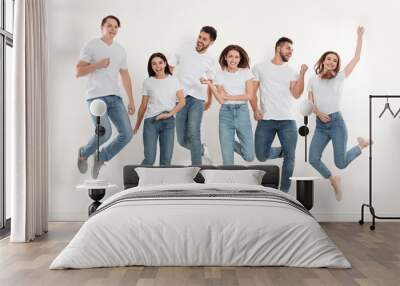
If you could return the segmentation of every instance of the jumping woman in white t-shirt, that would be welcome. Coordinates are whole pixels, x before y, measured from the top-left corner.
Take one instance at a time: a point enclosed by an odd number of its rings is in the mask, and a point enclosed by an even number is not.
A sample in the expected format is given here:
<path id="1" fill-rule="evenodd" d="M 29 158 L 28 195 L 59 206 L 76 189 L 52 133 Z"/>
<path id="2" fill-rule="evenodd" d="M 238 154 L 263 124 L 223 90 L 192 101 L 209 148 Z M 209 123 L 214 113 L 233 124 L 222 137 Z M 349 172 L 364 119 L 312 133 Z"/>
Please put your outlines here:
<path id="1" fill-rule="evenodd" d="M 369 141 L 361 137 L 357 138 L 359 144 L 347 151 L 347 128 L 340 111 L 340 102 L 344 80 L 350 75 L 360 59 L 364 29 L 363 27 L 358 27 L 357 32 L 357 44 L 354 57 L 343 70 L 339 72 L 340 68 L 340 57 L 336 52 L 330 51 L 324 53 L 315 65 L 316 76 L 310 79 L 308 87 L 309 99 L 314 103 L 314 112 L 316 115 L 316 129 L 310 147 L 310 152 L 309 159 L 310 163 L 324 178 L 329 179 L 334 190 L 336 198 L 339 202 L 342 198 L 341 184 L 339 176 L 333 176 L 331 172 L 321 160 L 322 153 L 331 139 L 332 141 L 334 156 L 334 161 L 336 166 L 341 169 L 345 168 L 357 157 L 361 154 L 361 150 L 369 146 Z"/>
<path id="2" fill-rule="evenodd" d="M 247 53 L 242 47 L 235 45 L 228 45 L 222 52 L 220 56 L 219 61 L 222 71 L 218 72 L 214 81 L 215 87 L 209 79 L 207 83 L 217 100 L 221 105 L 219 116 L 219 136 L 222 155 L 224 165 L 234 165 L 234 152 L 240 155 L 246 161 L 250 161 L 254 160 L 254 142 L 249 110 L 247 102 L 252 98 L 252 80 L 254 77 L 249 68 L 249 58 Z M 235 140 L 235 132 L 239 140 Z"/>
<path id="3" fill-rule="evenodd" d="M 176 77 L 172 76 L 166 57 L 161 53 L 155 53 L 150 56 L 148 63 L 148 71 L 149 77 L 143 83 L 142 101 L 138 112 L 136 124 L 133 131 L 136 135 L 146 112 L 143 131 L 144 156 L 143 165 L 153 165 L 156 157 L 157 149 L 157 142 L 159 139 L 160 147 L 160 165 L 170 165 L 172 157 L 174 145 L 175 123 L 175 114 L 185 106 L 185 102 L 183 88 Z"/>

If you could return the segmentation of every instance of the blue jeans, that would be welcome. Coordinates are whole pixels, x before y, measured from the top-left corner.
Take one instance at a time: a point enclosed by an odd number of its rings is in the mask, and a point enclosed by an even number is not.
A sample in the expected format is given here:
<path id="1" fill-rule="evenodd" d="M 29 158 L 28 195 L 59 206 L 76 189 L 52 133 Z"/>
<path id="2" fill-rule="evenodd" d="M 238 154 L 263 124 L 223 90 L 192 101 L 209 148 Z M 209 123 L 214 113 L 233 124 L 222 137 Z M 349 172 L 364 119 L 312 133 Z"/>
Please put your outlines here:
<path id="1" fill-rule="evenodd" d="M 186 103 L 184 107 L 177 113 L 176 118 L 176 127 L 178 143 L 185 148 L 191 151 L 191 157 L 192 165 L 202 165 L 201 155 L 202 157 L 202 151 L 201 136 L 200 132 L 201 128 L 201 123 L 204 110 L 204 101 L 193 97 L 188 94 L 185 99 Z"/>
<path id="2" fill-rule="evenodd" d="M 225 104 L 221 106 L 219 114 L 219 136 L 221 149 L 223 160 L 223 165 L 234 165 L 234 152 L 242 156 L 245 161 L 250 161 L 254 160 L 254 143 L 249 110 L 247 104 Z M 239 141 L 239 142 L 235 140 L 235 131 Z"/>
<path id="3" fill-rule="evenodd" d="M 89 107 L 92 100 L 99 99 L 106 103 L 107 109 L 106 114 L 100 117 L 100 123 L 105 129 L 105 134 L 99 137 L 99 145 L 102 145 L 110 139 L 112 131 L 110 119 L 118 131 L 118 136 L 109 144 L 101 150 L 99 159 L 103 161 L 109 161 L 124 148 L 131 139 L 133 135 L 131 124 L 126 109 L 122 100 L 119 96 L 111 95 L 87 100 Z M 81 150 L 81 156 L 86 157 L 86 158 L 93 154 L 97 149 L 97 137 L 95 134 Z M 93 123 L 96 127 L 96 116 L 91 115 Z"/>
<path id="4" fill-rule="evenodd" d="M 297 132 L 296 122 L 293 120 L 259 120 L 255 132 L 255 152 L 256 156 L 259 161 L 264 161 L 268 159 L 283 158 L 281 181 L 281 191 L 288 192 L 290 188 L 291 182 L 289 178 L 292 176 L 294 169 L 295 157 L 295 153 L 298 135 Z M 275 147 L 271 148 L 271 144 L 272 144 L 276 134 L 277 134 L 281 144 L 281 147 Z"/>
<path id="5" fill-rule="evenodd" d="M 163 120 L 156 120 L 156 116 L 152 117 L 144 120 L 143 134 L 144 154 L 145 157 L 141 165 L 153 165 L 155 161 L 157 152 L 157 142 L 159 139 L 160 147 L 160 166 L 165 165 L 171 165 L 171 161 L 172 157 L 174 144 L 175 126 L 175 118 L 173 117 Z"/>
<path id="6" fill-rule="evenodd" d="M 331 121 L 327 123 L 323 123 L 317 116 L 316 125 L 316 129 L 313 136 L 310 147 L 309 162 L 324 178 L 328 178 L 332 176 L 331 172 L 321 160 L 321 157 L 323 152 L 330 140 L 332 140 L 334 155 L 334 161 L 336 166 L 340 169 L 344 169 L 357 157 L 361 154 L 361 150 L 359 146 L 355 146 L 346 152 L 347 148 L 347 141 L 348 135 L 345 123 L 340 112 L 329 114 Z"/>

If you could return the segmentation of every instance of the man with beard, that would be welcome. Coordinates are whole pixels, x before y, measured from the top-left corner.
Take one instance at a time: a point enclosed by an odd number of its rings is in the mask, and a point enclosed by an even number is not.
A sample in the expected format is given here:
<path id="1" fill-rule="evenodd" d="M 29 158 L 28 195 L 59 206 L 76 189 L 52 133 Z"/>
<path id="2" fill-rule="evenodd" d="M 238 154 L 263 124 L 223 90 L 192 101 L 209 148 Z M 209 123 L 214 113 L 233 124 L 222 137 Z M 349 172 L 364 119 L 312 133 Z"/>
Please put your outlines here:
<path id="1" fill-rule="evenodd" d="M 283 157 L 283 162 L 280 189 L 285 192 L 289 192 L 290 184 L 289 178 L 292 176 L 294 170 L 295 152 L 297 141 L 297 129 L 293 110 L 294 99 L 298 99 L 302 94 L 304 87 L 304 76 L 308 67 L 303 64 L 299 74 L 287 64 L 292 54 L 293 48 L 292 49 L 293 42 L 289 38 L 283 37 L 276 42 L 275 49 L 275 54 L 272 60 L 260 63 L 254 66 L 253 71 L 255 78 L 255 92 L 260 88 L 260 103 L 261 109 L 258 108 L 256 95 L 251 101 L 251 105 L 254 113 L 254 118 L 258 121 L 255 133 L 255 151 L 257 159 L 261 161 Z M 270 147 L 277 133 L 281 147 Z"/>
<path id="2" fill-rule="evenodd" d="M 191 159 L 192 165 L 202 165 L 202 155 L 209 165 L 211 162 L 206 145 L 201 143 L 201 125 L 203 112 L 210 108 L 212 95 L 207 88 L 207 79 L 214 78 L 216 62 L 215 58 L 209 54 L 208 49 L 214 42 L 217 36 L 217 31 L 212 26 L 206 26 L 201 29 L 195 46 L 191 45 L 185 47 L 176 54 L 169 60 L 172 72 L 177 65 L 178 71 L 177 76 L 184 88 L 186 105 L 176 114 L 176 127 L 178 143 L 185 148 L 191 151 Z"/>

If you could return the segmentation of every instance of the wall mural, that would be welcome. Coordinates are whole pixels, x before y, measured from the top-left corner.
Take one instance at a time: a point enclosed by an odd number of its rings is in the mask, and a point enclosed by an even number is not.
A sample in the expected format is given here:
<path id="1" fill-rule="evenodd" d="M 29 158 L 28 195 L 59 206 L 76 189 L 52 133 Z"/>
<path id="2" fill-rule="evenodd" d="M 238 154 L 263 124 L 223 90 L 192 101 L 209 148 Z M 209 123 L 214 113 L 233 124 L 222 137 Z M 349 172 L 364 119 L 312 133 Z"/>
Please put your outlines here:
<path id="1" fill-rule="evenodd" d="M 284 192 L 289 192 L 295 165 L 295 156 L 298 134 L 293 104 L 304 92 L 304 77 L 309 68 L 304 63 L 298 72 L 288 65 L 293 52 L 293 41 L 285 36 L 275 42 L 275 54 L 273 58 L 256 64 L 251 70 L 249 56 L 245 49 L 238 45 L 229 45 L 222 50 L 218 60 L 207 51 L 217 39 L 217 30 L 210 26 L 202 26 L 194 45 L 183 45 L 169 60 L 162 52 L 153 53 L 148 60 L 148 78 L 143 81 L 142 99 L 137 112 L 137 118 L 133 128 L 128 117 L 136 112 L 132 91 L 131 79 L 127 65 L 127 55 L 124 47 L 115 41 L 121 21 L 111 14 L 101 21 L 101 36 L 88 42 L 82 48 L 76 68 L 77 77 L 87 76 L 88 86 L 86 99 L 96 130 L 89 142 L 79 148 L 77 164 L 81 173 L 88 172 L 88 157 L 94 157 L 90 175 L 96 180 L 102 167 L 127 145 L 143 123 L 143 137 L 144 151 L 142 165 L 151 167 L 155 162 L 158 146 L 160 151 L 159 166 L 169 166 L 173 157 L 175 129 L 179 145 L 190 151 L 192 166 L 213 165 L 206 143 L 201 140 L 201 122 L 212 102 L 220 104 L 219 117 L 219 142 L 224 165 L 234 165 L 234 152 L 248 162 L 257 159 L 263 163 L 268 159 L 283 158 L 280 189 Z M 335 165 L 341 169 L 346 168 L 371 142 L 359 136 L 358 144 L 347 150 L 347 130 L 345 121 L 342 116 L 340 102 L 344 81 L 350 75 L 360 59 L 364 28 L 358 27 L 355 55 L 342 70 L 339 54 L 333 51 L 324 52 L 314 66 L 315 76 L 311 78 L 306 89 L 309 98 L 301 106 L 301 112 L 305 117 L 305 124 L 298 132 L 305 137 L 308 133 L 308 115 L 313 112 L 316 116 L 316 129 L 310 144 L 309 155 L 307 159 L 307 144 L 305 157 L 324 179 L 329 180 L 337 200 L 342 200 L 341 182 L 340 177 L 333 174 L 321 160 L 322 154 L 328 143 L 332 141 Z M 119 78 L 128 98 L 127 108 L 123 103 Z M 111 140 L 112 123 L 118 131 L 117 136 Z M 277 135 L 281 146 L 270 147 Z M 256 129 L 252 130 L 252 119 L 257 121 Z"/>

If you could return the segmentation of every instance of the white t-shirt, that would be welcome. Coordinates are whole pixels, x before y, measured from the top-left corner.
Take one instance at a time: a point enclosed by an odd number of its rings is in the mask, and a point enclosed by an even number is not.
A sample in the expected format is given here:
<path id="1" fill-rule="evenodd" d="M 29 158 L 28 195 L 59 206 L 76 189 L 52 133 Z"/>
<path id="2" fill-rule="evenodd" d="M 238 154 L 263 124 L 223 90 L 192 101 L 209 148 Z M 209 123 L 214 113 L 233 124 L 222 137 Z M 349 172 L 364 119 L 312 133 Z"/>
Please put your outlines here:
<path id="1" fill-rule="evenodd" d="M 298 73 L 286 64 L 278 65 L 273 64 L 271 61 L 267 61 L 255 65 L 252 70 L 255 77 L 255 80 L 260 82 L 260 88 L 261 110 L 263 113 L 263 120 L 295 120 L 295 116 L 293 110 L 294 100 L 295 100 L 290 91 L 290 82 L 298 80 Z"/>
<path id="2" fill-rule="evenodd" d="M 178 79 L 174 76 L 167 75 L 164 79 L 157 79 L 153 77 L 146 78 L 143 84 L 142 96 L 149 96 L 149 99 L 147 107 L 146 114 L 145 118 L 153 117 L 162 113 L 171 111 L 176 105 L 177 98 L 176 93 L 180 90 L 184 90 L 180 83 Z"/>
<path id="3" fill-rule="evenodd" d="M 313 77 L 309 80 L 308 87 L 308 91 L 313 93 L 314 98 L 314 102 L 317 108 L 322 112 L 326 114 L 334 113 L 340 111 L 340 102 L 341 100 L 344 81 L 346 77 L 344 71 L 342 71 L 337 74 L 337 76 L 331 79 L 322 79 L 317 75 Z"/>
<path id="4" fill-rule="evenodd" d="M 173 55 L 169 61 L 170 65 L 178 68 L 177 71 L 177 76 L 184 88 L 184 95 L 190 95 L 198 99 L 206 100 L 207 92 L 207 84 L 200 84 L 200 78 L 205 76 L 209 79 L 213 79 L 215 75 L 216 65 L 216 59 L 207 51 L 204 53 L 198 53 L 195 48 L 194 44 L 186 46 L 176 54 Z"/>
<path id="5" fill-rule="evenodd" d="M 232 73 L 225 70 L 217 72 L 214 83 L 218 85 L 222 86 L 227 93 L 232 96 L 244 95 L 246 91 L 246 81 L 250 80 L 254 78 L 254 76 L 248 68 L 239 68 L 236 72 Z M 247 103 L 247 101 L 225 101 L 224 104 L 236 104 Z"/>
<path id="6" fill-rule="evenodd" d="M 121 45 L 114 41 L 111 45 L 106 44 L 102 39 L 96 38 L 85 44 L 80 53 L 79 60 L 93 64 L 104 58 L 110 58 L 110 65 L 106 68 L 98 69 L 88 75 L 88 82 L 87 99 L 111 95 L 122 96 L 119 85 L 118 76 L 121 69 L 127 69 L 127 58 L 125 49 Z"/>

